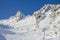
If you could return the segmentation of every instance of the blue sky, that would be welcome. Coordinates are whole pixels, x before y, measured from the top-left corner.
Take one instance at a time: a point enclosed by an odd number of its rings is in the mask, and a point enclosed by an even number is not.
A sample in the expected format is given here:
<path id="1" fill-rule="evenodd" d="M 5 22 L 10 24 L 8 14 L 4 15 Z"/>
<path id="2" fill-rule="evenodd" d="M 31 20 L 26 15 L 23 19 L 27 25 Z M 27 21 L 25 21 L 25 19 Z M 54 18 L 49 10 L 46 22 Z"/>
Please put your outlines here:
<path id="1" fill-rule="evenodd" d="M 44 4 L 60 4 L 60 1 L 58 0 L 0 0 L 0 19 L 10 18 L 8 17 L 15 15 L 18 10 L 19 10 L 25 14 L 25 15 L 29 15 L 27 14 L 32 15 L 33 12 L 40 9 Z"/>

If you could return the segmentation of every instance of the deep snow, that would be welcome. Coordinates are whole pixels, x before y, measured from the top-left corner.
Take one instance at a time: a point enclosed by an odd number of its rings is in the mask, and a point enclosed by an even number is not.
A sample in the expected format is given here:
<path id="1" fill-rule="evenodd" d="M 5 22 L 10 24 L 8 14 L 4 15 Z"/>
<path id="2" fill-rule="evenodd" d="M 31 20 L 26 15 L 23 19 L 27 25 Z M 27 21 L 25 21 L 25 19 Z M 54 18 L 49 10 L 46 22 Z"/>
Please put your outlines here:
<path id="1" fill-rule="evenodd" d="M 4 19 L 0 20 L 0 40 L 60 40 L 60 5 L 56 5 L 46 4 L 48 5 L 44 5 L 40 10 L 34 12 L 33 15 L 24 16 L 22 13 L 23 12 L 18 11 L 16 15 L 14 16 L 12 16 L 8 19 L 6 19 L 2 20 Z"/>

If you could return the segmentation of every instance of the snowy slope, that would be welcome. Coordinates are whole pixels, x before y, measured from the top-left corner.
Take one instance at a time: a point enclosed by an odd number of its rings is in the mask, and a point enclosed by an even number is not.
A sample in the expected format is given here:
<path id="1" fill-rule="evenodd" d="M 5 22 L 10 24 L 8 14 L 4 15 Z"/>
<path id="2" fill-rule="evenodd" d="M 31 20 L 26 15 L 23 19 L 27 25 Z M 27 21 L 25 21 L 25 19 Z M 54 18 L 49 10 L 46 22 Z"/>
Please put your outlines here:
<path id="1" fill-rule="evenodd" d="M 21 13 L 23 12 L 18 11 L 16 15 L 15 16 L 11 16 L 9 19 L 1 20 L 0 21 L 0 34 L 1 34 L 4 39 L 2 40 L 60 40 L 60 5 L 56 5 L 46 4 L 48 5 L 44 5 L 40 10 L 34 12 L 33 15 L 29 16 L 31 15 L 25 16 Z M 0 40 L 2 39 L 1 37 Z M 7 28 L 7 29 L 6 30 L 6 28 Z M 5 37 L 3 37 L 3 36 L 4 36 Z"/>

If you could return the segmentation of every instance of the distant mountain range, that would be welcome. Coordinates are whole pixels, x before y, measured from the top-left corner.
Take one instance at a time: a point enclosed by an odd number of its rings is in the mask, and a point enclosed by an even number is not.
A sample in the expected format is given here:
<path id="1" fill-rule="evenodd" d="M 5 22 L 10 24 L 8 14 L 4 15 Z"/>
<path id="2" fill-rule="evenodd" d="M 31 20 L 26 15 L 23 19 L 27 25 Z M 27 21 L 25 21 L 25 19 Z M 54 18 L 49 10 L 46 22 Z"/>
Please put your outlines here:
<path id="1" fill-rule="evenodd" d="M 29 15 L 25 16 L 22 12 L 18 11 L 17 11 L 16 15 L 10 17 L 10 18 L 6 19 L 2 20 L 4 19 L 0 20 L 0 36 L 1 34 L 0 38 L 1 36 L 0 40 L 2 40 L 2 38 L 5 38 L 3 40 L 60 40 L 60 4 L 54 4 L 56 5 L 52 4 L 48 4 L 44 5 L 40 10 L 34 12 L 33 15 Z"/>

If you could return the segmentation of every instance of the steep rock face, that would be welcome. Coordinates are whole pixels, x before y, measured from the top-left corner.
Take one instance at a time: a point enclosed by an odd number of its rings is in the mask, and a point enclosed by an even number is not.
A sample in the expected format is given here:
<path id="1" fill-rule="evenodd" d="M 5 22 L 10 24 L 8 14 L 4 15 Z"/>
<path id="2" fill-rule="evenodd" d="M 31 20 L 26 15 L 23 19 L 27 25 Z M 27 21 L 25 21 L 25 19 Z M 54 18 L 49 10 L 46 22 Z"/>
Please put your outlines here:
<path id="1" fill-rule="evenodd" d="M 41 9 L 35 12 L 35 15 L 37 15 L 37 17 L 35 16 L 36 18 L 38 18 L 38 19 L 35 20 L 39 22 L 38 25 L 40 27 L 40 30 L 43 30 L 43 29 L 46 30 L 45 36 L 48 38 L 48 37 L 51 37 L 52 38 L 55 37 L 55 32 L 58 33 L 58 37 L 60 35 L 60 31 L 59 30 L 60 30 L 60 23 L 59 22 L 60 22 L 60 5 L 50 5 L 50 4 L 44 6 Z M 46 35 L 49 35 L 49 36 Z M 38 20 L 38 19 L 40 19 Z M 40 17 L 39 16 L 40 16 Z M 39 17 L 39 18 L 38 17 Z M 49 32 L 48 32 L 49 31 Z"/>

